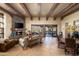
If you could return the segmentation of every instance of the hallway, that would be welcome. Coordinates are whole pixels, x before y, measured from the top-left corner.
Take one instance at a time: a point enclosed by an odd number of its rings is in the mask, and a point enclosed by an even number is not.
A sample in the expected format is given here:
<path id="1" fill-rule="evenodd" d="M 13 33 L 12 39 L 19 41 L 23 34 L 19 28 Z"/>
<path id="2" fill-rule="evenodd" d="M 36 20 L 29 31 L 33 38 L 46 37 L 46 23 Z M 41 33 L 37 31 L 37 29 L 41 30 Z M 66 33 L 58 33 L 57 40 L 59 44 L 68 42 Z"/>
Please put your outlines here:
<path id="1" fill-rule="evenodd" d="M 57 43 L 56 38 L 52 37 L 54 38 L 50 37 L 45 37 L 42 44 L 40 46 L 39 44 L 31 48 L 26 48 L 28 49 L 24 50 L 18 45 L 17 45 L 8 51 L 6 52 L 0 52 L 0 55 L 6 56 L 4 55 L 9 55 L 14 56 L 12 55 L 17 56 L 63 56 L 64 54 L 64 50 L 63 49 L 59 49 L 57 46 Z"/>

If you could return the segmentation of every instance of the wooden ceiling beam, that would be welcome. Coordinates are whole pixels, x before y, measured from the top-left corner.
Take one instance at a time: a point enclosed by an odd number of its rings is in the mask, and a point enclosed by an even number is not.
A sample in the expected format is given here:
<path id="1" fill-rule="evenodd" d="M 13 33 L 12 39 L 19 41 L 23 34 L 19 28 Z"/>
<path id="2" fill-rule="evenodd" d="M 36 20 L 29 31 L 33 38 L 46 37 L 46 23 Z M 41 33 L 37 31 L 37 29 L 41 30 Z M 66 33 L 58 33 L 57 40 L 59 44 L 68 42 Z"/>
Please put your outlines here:
<path id="1" fill-rule="evenodd" d="M 46 20 L 50 19 L 48 18 L 50 17 L 46 16 Z"/>
<path id="2" fill-rule="evenodd" d="M 53 20 L 56 20 L 56 18 L 57 17 L 53 16 Z"/>
<path id="3" fill-rule="evenodd" d="M 77 11 L 79 11 L 79 4 L 76 4 L 75 6 L 68 10 L 68 12 L 66 12 L 63 16 L 62 14 L 62 18 L 63 18 Z"/>
<path id="4" fill-rule="evenodd" d="M 40 20 L 40 16 L 38 16 L 39 21 Z"/>
<path id="5" fill-rule="evenodd" d="M 25 18 L 20 15 L 16 14 L 15 14 L 7 10 L 2 7 L 0 7 L 1 10 L 7 13 L 12 17 L 13 17 L 13 15 L 23 18 Z"/>
<path id="6" fill-rule="evenodd" d="M 65 12 L 68 8 L 68 6 L 71 6 L 73 4 L 71 3 L 63 9 L 58 13 L 55 15 L 54 16 L 58 17 L 59 16 Z"/>
<path id="7" fill-rule="evenodd" d="M 62 16 L 66 13 L 71 9 L 74 7 L 76 6 L 74 5 L 78 5 L 76 3 L 72 3 L 70 4 L 65 8 L 56 15 L 54 16 L 59 17 L 61 17 L 61 20 L 64 18 Z"/>
<path id="8" fill-rule="evenodd" d="M 41 13 L 41 3 L 39 3 L 40 10 L 39 13 L 39 19 L 40 21 Z"/>
<path id="9" fill-rule="evenodd" d="M 11 17 L 12 15 L 12 13 L 6 10 L 0 6 L 0 9 L 5 12 L 9 14 Z"/>
<path id="10" fill-rule="evenodd" d="M 15 7 L 8 3 L 4 3 L 9 7 L 12 8 L 12 9 L 23 17 L 25 16 L 20 12 L 19 13 L 19 9 L 18 11 Z"/>
<path id="11" fill-rule="evenodd" d="M 53 15 L 53 13 L 57 7 L 58 7 L 59 3 L 55 3 L 51 8 L 48 14 L 47 13 L 47 17 L 51 16 L 52 13 Z"/>
<path id="12" fill-rule="evenodd" d="M 30 16 L 31 20 L 32 20 L 33 17 L 32 16 L 26 4 L 22 3 L 20 3 L 20 4 L 26 12 L 27 13 L 28 12 Z"/>
<path id="13" fill-rule="evenodd" d="M 75 7 L 76 4 L 71 4 L 70 6 L 65 9 L 64 9 L 63 13 L 62 10 L 60 14 L 58 17 L 61 17 L 74 7 Z"/>

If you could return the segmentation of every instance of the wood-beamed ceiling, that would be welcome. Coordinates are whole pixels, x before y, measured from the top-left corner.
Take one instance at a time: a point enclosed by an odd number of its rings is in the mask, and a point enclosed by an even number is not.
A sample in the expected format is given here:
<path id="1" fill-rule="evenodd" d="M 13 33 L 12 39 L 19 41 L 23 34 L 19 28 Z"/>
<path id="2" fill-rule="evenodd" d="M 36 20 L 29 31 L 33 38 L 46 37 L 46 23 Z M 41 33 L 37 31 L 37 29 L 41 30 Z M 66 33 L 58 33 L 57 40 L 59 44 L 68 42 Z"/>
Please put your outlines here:
<path id="1" fill-rule="evenodd" d="M 69 7 L 67 6 L 71 6 L 71 2 L 69 5 L 68 3 L 65 7 L 64 5 L 64 9 L 63 7 L 62 10 L 57 13 L 54 13 L 54 16 L 58 17 L 59 16 L 65 12 L 66 12 L 66 11 Z"/>
<path id="2" fill-rule="evenodd" d="M 15 14 L 9 11 L 4 9 L 5 8 L 0 7 L 0 11 L 1 10 L 7 13 L 12 17 L 14 15 L 20 17 L 24 19 L 21 15 Z"/>
<path id="3" fill-rule="evenodd" d="M 32 19 L 32 16 L 27 6 L 28 5 L 23 4 L 25 3 L 20 3 L 20 4 L 22 7 L 26 12 L 27 13 L 28 12 L 31 19 Z"/>
<path id="4" fill-rule="evenodd" d="M 6 12 L 11 15 L 14 15 L 22 17 L 22 18 L 29 17 L 32 19 L 34 17 L 38 17 L 40 21 L 40 17 L 46 17 L 47 20 L 49 17 L 53 17 L 53 19 L 56 19 L 58 17 L 64 18 L 66 16 L 73 13 L 74 12 L 79 10 L 79 3 L 39 3 L 41 4 L 37 3 L 0 3 L 0 9 Z"/>
<path id="5" fill-rule="evenodd" d="M 22 16 L 25 16 L 20 12 L 18 11 L 20 10 L 18 10 L 12 5 L 8 3 L 6 3 L 7 6 L 11 8 L 16 12 Z"/>
<path id="6" fill-rule="evenodd" d="M 64 14 L 60 17 L 64 17 L 73 13 L 77 11 L 79 11 L 79 4 L 75 4 L 74 6 L 69 9 L 66 13 L 62 13 Z"/>
<path id="7" fill-rule="evenodd" d="M 51 8 L 48 14 L 47 15 L 47 16 L 51 16 L 51 15 L 55 10 L 59 4 L 60 3 L 56 4 L 56 2 Z"/>
<path id="8" fill-rule="evenodd" d="M 8 8 L 6 7 L 5 9 L 5 5 L 8 6 L 5 4 L 1 3 L 0 6 L 0 10 L 1 10 L 7 13 L 12 17 L 14 15 L 20 17 L 24 19 L 24 17 L 22 15 L 18 14 L 16 13 L 18 12 L 16 12 L 12 9 L 10 7 Z"/>
<path id="9" fill-rule="evenodd" d="M 54 4 L 51 8 L 49 12 L 46 17 L 47 21 L 48 19 L 55 10 L 59 4 L 58 2 L 58 4 L 54 3 Z M 57 18 L 53 17 L 54 20 Z"/>

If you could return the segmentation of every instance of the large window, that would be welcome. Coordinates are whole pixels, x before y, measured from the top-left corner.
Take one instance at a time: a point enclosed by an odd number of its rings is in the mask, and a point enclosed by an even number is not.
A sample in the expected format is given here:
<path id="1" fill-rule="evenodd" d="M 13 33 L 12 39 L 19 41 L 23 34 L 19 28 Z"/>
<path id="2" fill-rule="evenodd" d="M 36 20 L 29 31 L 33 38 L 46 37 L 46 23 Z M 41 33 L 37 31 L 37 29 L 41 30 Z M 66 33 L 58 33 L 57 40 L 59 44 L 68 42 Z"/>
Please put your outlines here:
<path id="1" fill-rule="evenodd" d="M 4 14 L 0 13 L 0 38 L 4 38 Z"/>

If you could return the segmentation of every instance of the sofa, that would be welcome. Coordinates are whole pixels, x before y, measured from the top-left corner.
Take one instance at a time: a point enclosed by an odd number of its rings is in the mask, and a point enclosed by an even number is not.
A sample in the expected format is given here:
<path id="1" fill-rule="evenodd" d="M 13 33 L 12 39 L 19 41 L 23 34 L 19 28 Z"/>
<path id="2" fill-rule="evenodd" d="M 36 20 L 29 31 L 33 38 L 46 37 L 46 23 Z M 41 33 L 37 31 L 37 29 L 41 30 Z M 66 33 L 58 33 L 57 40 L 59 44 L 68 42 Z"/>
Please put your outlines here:
<path id="1" fill-rule="evenodd" d="M 29 41 L 29 47 L 31 47 L 37 43 L 41 43 L 41 39 L 40 39 L 39 35 L 33 35 L 30 39 L 29 37 L 28 43 Z"/>
<path id="2" fill-rule="evenodd" d="M 9 39 L 7 39 L 2 42 L 0 42 L 0 52 L 5 52 L 12 48 L 13 47 L 17 44 L 18 44 L 18 41 L 16 40 L 10 39 L 12 40 Z"/>
<path id="3" fill-rule="evenodd" d="M 43 36 L 39 33 L 33 32 L 29 34 L 29 40 L 28 38 L 29 46 L 30 47 L 32 47 L 34 45 L 40 43 L 38 44 L 42 43 L 42 38 Z"/>

